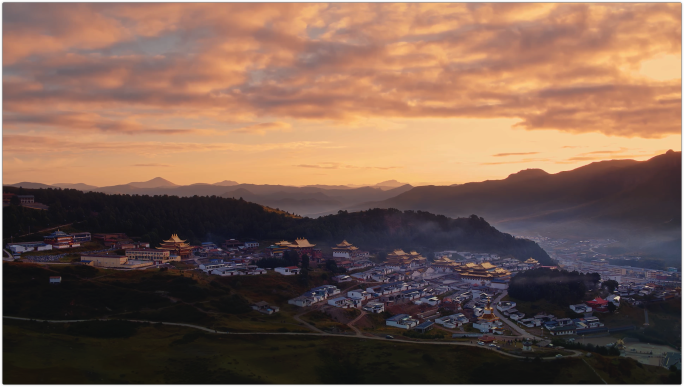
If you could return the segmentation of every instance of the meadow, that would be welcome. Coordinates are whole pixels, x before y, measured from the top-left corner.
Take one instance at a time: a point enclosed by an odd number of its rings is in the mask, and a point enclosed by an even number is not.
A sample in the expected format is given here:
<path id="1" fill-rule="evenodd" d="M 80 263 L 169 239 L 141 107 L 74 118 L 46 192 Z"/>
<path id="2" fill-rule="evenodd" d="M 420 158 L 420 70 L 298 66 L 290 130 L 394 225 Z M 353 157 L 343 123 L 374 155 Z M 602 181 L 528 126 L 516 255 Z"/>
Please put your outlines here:
<path id="1" fill-rule="evenodd" d="M 520 360 L 483 349 L 468 347 L 412 344 L 359 339 L 351 337 L 324 337 L 273 335 L 211 335 L 187 328 L 152 324 L 121 324 L 117 326 L 85 326 L 4 320 L 4 383 L 172 383 L 176 384 L 191 383 L 363 383 L 380 384 L 467 383 L 506 384 L 529 383 L 603 383 L 589 365 L 601 367 L 600 376 L 611 382 L 610 372 L 620 377 L 618 371 L 630 367 L 629 359 L 591 358 L 588 363 L 579 358 L 558 359 L 550 361 Z M 667 373 L 666 369 L 636 365 L 632 372 L 637 379 L 629 379 L 635 383 L 659 383 Z"/>

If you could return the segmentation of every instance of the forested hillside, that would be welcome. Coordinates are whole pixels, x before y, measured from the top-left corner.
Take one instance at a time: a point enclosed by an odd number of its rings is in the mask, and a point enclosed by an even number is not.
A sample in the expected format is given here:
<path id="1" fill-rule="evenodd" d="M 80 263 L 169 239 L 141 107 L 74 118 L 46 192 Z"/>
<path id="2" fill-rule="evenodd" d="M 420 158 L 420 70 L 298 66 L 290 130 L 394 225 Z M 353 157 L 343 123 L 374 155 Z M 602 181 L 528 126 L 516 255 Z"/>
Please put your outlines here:
<path id="1" fill-rule="evenodd" d="M 516 238 L 500 232 L 478 216 L 453 219 L 420 211 L 401 211 L 394 209 L 379 209 L 350 213 L 344 211 L 316 219 L 291 217 L 278 213 L 266 211 L 262 206 L 242 200 L 217 197 L 197 197 L 114 195 L 65 189 L 24 189 L 5 187 L 5 192 L 33 194 L 36 201 L 51 206 L 47 211 L 34 210 L 16 206 L 5 207 L 3 214 L 3 235 L 6 239 L 27 233 L 29 225 L 34 230 L 71 223 L 74 227 L 92 232 L 123 232 L 156 245 L 174 232 L 194 243 L 210 240 L 221 242 L 227 238 L 255 238 L 260 240 L 291 239 L 304 236 L 314 242 L 337 243 L 346 238 L 362 248 L 380 251 L 398 248 L 432 251 L 443 249 L 457 249 L 500 253 L 522 259 L 532 257 L 544 264 L 552 264 L 552 260 L 536 243 Z"/>

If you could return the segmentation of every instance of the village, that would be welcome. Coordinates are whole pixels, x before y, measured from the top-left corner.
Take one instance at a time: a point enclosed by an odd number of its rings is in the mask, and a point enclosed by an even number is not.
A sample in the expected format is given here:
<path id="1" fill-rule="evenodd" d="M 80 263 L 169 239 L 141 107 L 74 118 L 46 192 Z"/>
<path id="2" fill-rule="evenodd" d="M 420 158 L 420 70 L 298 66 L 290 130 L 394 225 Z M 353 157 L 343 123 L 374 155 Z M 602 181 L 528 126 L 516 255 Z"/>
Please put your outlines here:
<path id="1" fill-rule="evenodd" d="M 680 297 L 681 288 L 656 283 L 647 278 L 634 278 L 628 283 L 622 283 L 604 299 L 600 297 L 567 307 L 577 318 L 558 317 L 544 312 L 527 315 L 516 308 L 516 302 L 507 300 L 507 289 L 511 278 L 520 272 L 543 267 L 554 270 L 559 268 L 543 266 L 531 258 L 523 262 L 513 258 L 503 258 L 496 254 L 461 251 L 437 251 L 431 261 L 416 251 L 392 250 L 383 262 L 373 261 L 371 254 L 345 240 L 331 247 L 332 253 L 327 255 L 305 238 L 297 238 L 292 242 L 283 240 L 263 247 L 255 240 L 240 241 L 230 238 L 219 246 L 211 241 L 192 246 L 174 234 L 155 249 L 145 242 L 136 242 L 123 233 L 67 233 L 56 230 L 39 242 L 10 243 L 6 246 L 16 258 L 27 252 L 71 249 L 96 240 L 104 249 L 79 253 L 80 259 L 71 263 L 117 270 L 144 270 L 182 263 L 189 270 L 195 270 L 209 276 L 238 276 L 271 275 L 294 276 L 309 268 L 323 267 L 331 260 L 343 273 L 331 277 L 332 284 L 314 287 L 294 298 L 288 300 L 288 304 L 307 310 L 334 308 L 359 310 L 363 314 L 384 315 L 384 326 L 425 334 L 436 328 L 457 338 L 475 338 L 480 345 L 498 347 L 496 337 L 538 338 L 546 346 L 552 336 L 571 336 L 615 332 L 635 327 L 607 327 L 599 316 L 612 308 L 617 309 L 623 301 L 637 306 L 645 295 L 657 301 Z M 267 267 L 257 264 L 264 258 L 281 258 L 290 252 L 309 257 L 306 265 Z M 254 310 L 267 314 L 277 313 L 281 306 L 259 301 L 251 305 Z M 25 255 L 22 260 L 32 262 L 32 255 Z M 50 283 L 60 283 L 60 277 L 53 277 Z M 355 285 L 345 290 L 348 284 Z"/>

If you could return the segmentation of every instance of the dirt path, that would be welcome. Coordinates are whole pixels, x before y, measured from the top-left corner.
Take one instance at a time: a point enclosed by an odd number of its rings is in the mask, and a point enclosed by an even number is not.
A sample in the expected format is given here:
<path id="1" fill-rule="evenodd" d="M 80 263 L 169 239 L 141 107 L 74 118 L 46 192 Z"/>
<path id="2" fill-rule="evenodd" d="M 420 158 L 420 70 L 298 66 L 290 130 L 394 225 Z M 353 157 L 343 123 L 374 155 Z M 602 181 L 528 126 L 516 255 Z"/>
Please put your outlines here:
<path id="1" fill-rule="evenodd" d="M 363 336 L 363 334 L 359 329 L 354 326 L 354 324 L 366 315 L 368 313 L 365 311 L 361 310 L 361 314 L 347 324 L 356 334 L 356 336 Z"/>
<path id="2" fill-rule="evenodd" d="M 583 362 L 599 377 L 604 384 L 608 384 L 598 373 L 586 360 L 586 359 L 582 358 Z"/>
<path id="3" fill-rule="evenodd" d="M 300 318 L 303 315 L 315 310 L 317 310 L 320 308 L 314 308 L 316 309 L 311 309 L 297 315 L 294 315 L 293 318 L 298 322 L 302 324 L 308 328 L 309 329 L 320 334 L 325 334 L 323 331 L 317 328 Z"/>

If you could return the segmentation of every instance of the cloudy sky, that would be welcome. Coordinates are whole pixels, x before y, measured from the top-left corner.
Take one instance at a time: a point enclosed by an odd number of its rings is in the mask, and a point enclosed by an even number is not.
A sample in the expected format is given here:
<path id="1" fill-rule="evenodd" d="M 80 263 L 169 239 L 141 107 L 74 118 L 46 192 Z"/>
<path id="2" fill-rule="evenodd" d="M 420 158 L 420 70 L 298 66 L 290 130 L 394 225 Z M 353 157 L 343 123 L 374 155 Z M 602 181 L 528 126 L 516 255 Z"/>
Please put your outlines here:
<path id="1" fill-rule="evenodd" d="M 103 186 L 164 177 L 178 184 L 213 183 L 227 179 L 257 184 L 365 184 L 394 179 L 415 184 L 446 184 L 502 178 L 521 169 L 540 168 L 553 173 L 605 159 L 628 158 L 644 160 L 670 149 L 681 151 L 681 4 L 383 4 L 178 4 L 30 4 L 3 3 L 3 182 L 85 183 Z"/>

